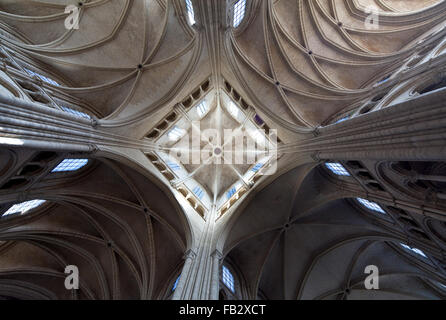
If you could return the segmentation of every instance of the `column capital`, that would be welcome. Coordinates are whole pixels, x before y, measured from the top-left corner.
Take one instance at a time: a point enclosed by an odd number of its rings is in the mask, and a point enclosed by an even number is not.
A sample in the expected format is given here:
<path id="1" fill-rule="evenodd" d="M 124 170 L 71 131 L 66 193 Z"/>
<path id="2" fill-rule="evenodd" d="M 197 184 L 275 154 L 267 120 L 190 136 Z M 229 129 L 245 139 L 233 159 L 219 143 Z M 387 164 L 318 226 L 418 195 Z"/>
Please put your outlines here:
<path id="1" fill-rule="evenodd" d="M 211 255 L 212 258 L 216 257 L 219 261 L 220 260 L 223 258 L 223 254 L 217 249 L 213 251 Z"/>
<path id="2" fill-rule="evenodd" d="M 315 137 L 317 137 L 321 135 L 321 132 L 320 127 L 316 127 L 312 132 Z"/>
<path id="3" fill-rule="evenodd" d="M 184 254 L 183 258 L 186 260 L 187 259 L 195 260 L 193 259 L 195 259 L 197 255 L 196 252 L 191 249 L 188 249 Z"/>
<path id="4" fill-rule="evenodd" d="M 314 153 L 311 156 L 312 159 L 316 162 L 322 162 L 322 159 L 320 157 L 320 153 L 319 151 Z"/>

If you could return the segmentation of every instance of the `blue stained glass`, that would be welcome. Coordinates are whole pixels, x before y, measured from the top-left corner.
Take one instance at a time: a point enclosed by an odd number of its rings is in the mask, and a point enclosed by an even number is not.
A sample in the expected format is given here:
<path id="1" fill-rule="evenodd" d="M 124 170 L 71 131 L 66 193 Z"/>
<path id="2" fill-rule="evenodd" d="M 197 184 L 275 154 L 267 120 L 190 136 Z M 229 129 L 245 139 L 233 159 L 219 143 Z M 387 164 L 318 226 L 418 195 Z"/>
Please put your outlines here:
<path id="1" fill-rule="evenodd" d="M 180 170 L 181 168 L 178 164 L 171 162 L 169 162 L 167 163 L 170 168 L 175 171 Z"/>
<path id="2" fill-rule="evenodd" d="M 176 291 L 175 290 L 178 284 L 180 277 L 179 275 L 175 282 L 173 286 L 172 291 Z"/>
<path id="3" fill-rule="evenodd" d="M 245 15 L 246 7 L 246 0 L 239 0 L 236 4 L 235 2 L 234 8 L 233 25 L 235 28 L 239 26 L 243 19 Z"/>
<path id="4" fill-rule="evenodd" d="M 52 172 L 65 172 L 76 171 L 88 164 L 88 159 L 64 159 L 57 167 L 52 170 Z"/>
<path id="5" fill-rule="evenodd" d="M 197 104 L 196 110 L 197 108 L 197 112 L 200 118 L 201 118 L 205 115 L 207 111 L 207 107 L 204 101 L 202 102 L 198 105 Z"/>
<path id="6" fill-rule="evenodd" d="M 26 72 L 30 75 L 34 77 L 36 77 L 42 81 L 55 86 L 59 86 L 59 84 L 55 81 L 52 79 L 42 75 L 29 69 L 25 68 L 24 68 Z"/>
<path id="7" fill-rule="evenodd" d="M 426 254 L 421 250 L 416 248 L 413 248 L 405 244 L 401 243 L 399 244 L 405 249 L 411 252 L 421 256 L 425 258 L 427 258 Z"/>
<path id="8" fill-rule="evenodd" d="M 204 192 L 200 187 L 196 186 L 193 191 L 196 196 L 201 200 L 203 198 L 204 194 Z"/>
<path id="9" fill-rule="evenodd" d="M 263 167 L 263 163 L 259 163 L 257 164 L 251 169 L 253 172 L 257 172 Z"/>
<path id="10" fill-rule="evenodd" d="M 340 123 L 346 121 L 350 119 L 350 116 L 345 116 L 347 117 L 342 118 L 335 122 L 335 124 Z"/>
<path id="11" fill-rule="evenodd" d="M 234 187 L 230 189 L 227 193 L 227 198 L 230 199 L 236 192 L 236 188 Z"/>
<path id="12" fill-rule="evenodd" d="M 77 116 L 80 117 L 88 119 L 91 119 L 91 116 L 83 112 L 74 109 L 68 108 L 70 107 L 61 106 L 61 109 L 66 112 Z"/>
<path id="13" fill-rule="evenodd" d="M 193 25 L 196 23 L 195 18 L 193 6 L 191 0 L 185 0 L 187 12 L 190 24 Z"/>
<path id="14" fill-rule="evenodd" d="M 327 163 L 325 164 L 328 169 L 335 174 L 341 176 L 350 176 L 350 173 L 339 163 Z"/>
<path id="15" fill-rule="evenodd" d="M 30 200 L 32 201 L 28 201 L 17 204 L 15 204 L 8 209 L 2 216 L 4 217 L 5 216 L 17 214 L 22 214 L 27 212 L 41 205 L 47 201 L 44 200 Z"/>
<path id="16" fill-rule="evenodd" d="M 378 212 L 382 214 L 387 214 L 377 203 L 369 201 L 365 199 L 357 198 L 357 201 L 367 208 L 367 209 Z"/>
<path id="17" fill-rule="evenodd" d="M 227 286 L 233 293 L 235 292 L 234 279 L 234 278 L 232 274 L 229 269 L 225 266 L 222 266 L 223 275 L 222 276 L 222 280 L 226 287 Z"/>

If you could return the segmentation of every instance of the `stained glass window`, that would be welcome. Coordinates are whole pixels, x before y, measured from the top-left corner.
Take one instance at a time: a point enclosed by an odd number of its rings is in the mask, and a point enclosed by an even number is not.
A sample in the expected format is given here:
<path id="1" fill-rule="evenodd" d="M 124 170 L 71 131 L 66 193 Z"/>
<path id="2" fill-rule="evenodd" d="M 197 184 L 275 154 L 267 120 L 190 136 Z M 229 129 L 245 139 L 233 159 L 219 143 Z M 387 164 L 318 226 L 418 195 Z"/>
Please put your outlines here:
<path id="1" fill-rule="evenodd" d="M 59 84 L 55 81 L 52 79 L 42 75 L 29 69 L 25 68 L 24 68 L 26 72 L 30 75 L 34 77 L 36 77 L 42 81 L 55 86 L 59 86 Z"/>
<path id="2" fill-rule="evenodd" d="M 382 214 L 386 214 L 386 213 L 377 203 L 369 201 L 365 199 L 357 198 L 357 201 L 368 209 L 378 212 Z"/>
<path id="3" fill-rule="evenodd" d="M 229 269 L 225 266 L 223 266 L 222 269 L 223 273 L 222 278 L 223 283 L 234 293 L 235 292 L 234 279 L 233 275 L 232 274 Z"/>
<path id="4" fill-rule="evenodd" d="M 77 116 L 80 117 L 88 119 L 91 119 L 91 116 L 83 112 L 69 108 L 70 107 L 61 106 L 61 109 L 66 112 Z"/>
<path id="5" fill-rule="evenodd" d="M 205 102 L 204 101 L 202 102 L 198 105 L 197 105 L 196 109 L 199 116 L 201 118 L 206 114 L 207 110 L 208 110 Z"/>
<path id="6" fill-rule="evenodd" d="M 52 170 L 52 172 L 67 172 L 76 171 L 87 165 L 88 161 L 88 159 L 64 159 L 57 167 Z"/>
<path id="7" fill-rule="evenodd" d="M 195 18 L 193 6 L 191 0 L 185 0 L 186 6 L 189 22 L 192 26 L 193 25 L 196 23 Z"/>
<path id="8" fill-rule="evenodd" d="M 28 201 L 17 204 L 15 204 L 8 209 L 2 216 L 4 217 L 5 216 L 19 214 L 23 214 L 41 205 L 45 202 L 47 202 L 44 200 L 30 200 L 32 201 Z"/>
<path id="9" fill-rule="evenodd" d="M 180 127 L 175 126 L 169 131 L 168 136 L 169 140 L 173 141 L 177 141 L 181 138 L 182 138 L 185 133 L 186 133 L 185 130 L 178 128 Z"/>
<path id="10" fill-rule="evenodd" d="M 401 243 L 400 242 L 401 247 L 409 251 L 425 258 L 427 258 L 426 254 L 421 250 L 416 248 L 413 248 L 405 244 Z"/>
<path id="11" fill-rule="evenodd" d="M 234 8 L 233 25 L 235 28 L 239 26 L 243 19 L 245 15 L 246 7 L 246 0 L 239 0 L 234 4 Z"/>
<path id="12" fill-rule="evenodd" d="M 236 188 L 234 187 L 230 189 L 227 193 L 227 198 L 230 199 L 236 192 Z"/>
<path id="13" fill-rule="evenodd" d="M 198 186 L 196 186 L 193 191 L 196 196 L 201 200 L 202 199 L 204 195 L 204 191 Z"/>
<path id="14" fill-rule="evenodd" d="M 339 163 L 327 163 L 325 164 L 328 169 L 335 174 L 341 176 L 350 176 L 350 173 Z"/>
<path id="15" fill-rule="evenodd" d="M 180 277 L 179 275 L 175 282 L 172 288 L 172 291 L 176 291 L 175 290 L 178 284 Z"/>

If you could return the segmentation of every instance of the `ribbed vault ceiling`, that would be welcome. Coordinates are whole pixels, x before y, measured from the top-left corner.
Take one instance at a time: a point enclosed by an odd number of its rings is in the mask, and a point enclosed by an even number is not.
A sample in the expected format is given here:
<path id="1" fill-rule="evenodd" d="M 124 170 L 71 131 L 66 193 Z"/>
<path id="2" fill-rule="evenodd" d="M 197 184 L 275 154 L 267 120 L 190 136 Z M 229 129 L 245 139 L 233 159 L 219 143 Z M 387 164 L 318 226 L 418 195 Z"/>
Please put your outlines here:
<path id="1" fill-rule="evenodd" d="M 234 221 L 225 245 L 225 253 L 243 272 L 243 281 L 248 286 L 251 298 L 256 298 L 258 293 L 268 299 L 409 299 L 441 299 L 443 294 L 431 284 L 438 280 L 437 275 L 444 272 L 427 265 L 415 257 L 403 252 L 398 243 L 406 241 L 405 235 L 398 231 L 387 228 L 374 215 L 358 209 L 348 201 L 349 195 L 338 193 L 338 185 L 330 183 L 323 175 L 321 169 L 308 166 L 297 168 L 288 174 L 281 177 L 257 194 Z M 380 290 L 364 290 L 365 268 L 370 265 L 378 265 L 380 274 Z"/>
<path id="2" fill-rule="evenodd" d="M 76 293 L 78 299 L 161 299 L 165 297 L 170 282 L 174 281 L 181 269 L 183 255 L 191 235 L 178 204 L 168 197 L 162 189 L 133 169 L 109 160 L 91 158 L 88 166 L 78 173 L 42 174 L 23 187 L 31 198 L 42 198 L 48 201 L 40 209 L 21 218 L 5 220 L 0 227 L 0 241 L 7 241 L 0 249 L 0 295 L 24 299 L 69 299 L 73 292 L 65 289 L 63 284 L 65 265 L 76 265 L 82 274 L 80 288 Z M 36 152 L 2 150 L 0 154 L 3 177 L 18 170 L 22 164 L 37 156 Z M 43 169 L 47 170 L 65 155 L 59 154 Z M 19 287 L 29 288 L 28 296 L 24 296 Z M 7 196 L 2 199 L 3 207 L 9 207 Z"/>
<path id="3" fill-rule="evenodd" d="M 82 2 L 80 30 L 65 30 L 65 6 L 78 1 L 56 1 L 0 0 L 0 40 L 30 58 L 63 85 L 51 90 L 77 97 L 98 120 L 97 128 L 130 138 L 143 140 L 152 128 L 197 87 L 209 78 L 214 95 L 221 92 L 227 80 L 270 126 L 278 130 L 285 143 L 293 141 L 296 132 L 309 131 L 332 120 L 341 113 L 354 109 L 386 88 L 377 88 L 375 84 L 407 61 L 423 44 L 422 40 L 445 23 L 446 2 L 437 0 L 248 0 L 246 16 L 238 29 L 229 28 L 223 1 L 194 0 L 197 26 L 188 25 L 183 0 L 89 0 Z M 93 270 L 82 285 L 78 298 L 165 298 L 170 286 L 180 271 L 184 252 L 189 249 L 191 234 L 186 218 L 169 188 L 149 173 L 104 157 L 92 158 L 91 164 L 82 173 L 55 178 L 43 178 L 26 189 L 27 195 L 49 199 L 48 204 L 22 220 L 14 220 L 0 225 L 0 241 L 8 241 L 0 250 L 0 295 L 22 298 L 68 298 L 70 292 L 53 284 L 63 277 L 63 265 L 74 264 Z M 253 299 L 259 294 L 271 299 L 356 298 L 441 298 L 429 283 L 438 279 L 436 271 L 419 264 L 393 244 L 405 238 L 383 227 L 346 200 L 351 194 L 342 194 L 312 164 L 295 168 L 248 198 L 231 219 L 222 250 L 228 259 L 236 263 Z M 378 259 L 383 263 L 383 291 L 365 293 L 358 285 L 365 266 Z M 20 167 L 36 150 L 0 150 L 0 171 L 4 177 Z M 370 29 L 364 22 L 375 10 L 380 12 L 377 29 Z M 29 296 L 21 296 L 16 288 L 32 284 Z M 14 197 L 4 193 L 1 204 L 8 207 Z"/>
<path id="4" fill-rule="evenodd" d="M 213 72 L 220 69 L 224 76 L 241 84 L 255 105 L 271 116 L 301 126 L 312 126 L 322 123 L 336 113 L 371 95 L 371 85 L 384 76 L 383 72 L 398 66 L 417 48 L 417 40 L 444 19 L 445 4 L 430 8 L 436 1 L 320 1 L 283 0 L 279 1 L 253 1 L 245 21 L 238 30 L 227 38 L 220 46 L 225 55 L 208 55 L 208 50 L 215 50 L 216 44 L 205 38 L 207 32 L 193 32 L 187 24 L 182 1 L 86 1 L 81 8 L 80 31 L 64 29 L 65 14 L 61 13 L 67 4 L 59 1 L 6 1 L 0 3 L 2 21 L 18 35 L 17 41 L 3 38 L 51 66 L 68 85 L 59 89 L 83 99 L 101 117 L 111 120 L 107 125 L 124 125 L 146 117 L 177 99 L 181 99 Z M 368 30 L 364 22 L 370 13 L 365 11 L 369 6 L 389 14 L 381 16 L 378 30 Z M 417 14 L 408 13 L 425 7 L 429 9 Z M 197 20 L 201 19 L 201 10 L 197 9 Z M 211 68 L 216 63 L 224 63 L 218 68 Z"/>

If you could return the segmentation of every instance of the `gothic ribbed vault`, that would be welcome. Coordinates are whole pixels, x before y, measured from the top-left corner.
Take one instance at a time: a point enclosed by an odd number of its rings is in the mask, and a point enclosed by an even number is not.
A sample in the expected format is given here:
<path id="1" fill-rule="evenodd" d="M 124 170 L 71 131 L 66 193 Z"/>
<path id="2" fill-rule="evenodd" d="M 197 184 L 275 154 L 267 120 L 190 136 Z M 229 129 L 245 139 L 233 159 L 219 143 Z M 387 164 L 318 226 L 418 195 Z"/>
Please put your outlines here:
<path id="1" fill-rule="evenodd" d="M 35 299 L 213 299 L 220 297 L 236 299 L 439 299 L 445 298 L 446 268 L 446 105 L 446 38 L 446 2 L 438 0 L 74 0 L 0 0 L 0 298 Z M 209 136 L 190 146 L 188 138 L 198 131 L 196 121 L 202 129 L 216 129 L 219 139 L 225 129 L 233 129 L 231 139 L 242 139 L 241 146 L 265 144 L 273 148 L 251 163 L 233 164 L 223 155 L 238 148 Z M 381 290 L 364 289 L 364 269 L 371 264 L 380 267 Z M 64 286 L 66 265 L 78 265 L 80 272 L 80 290 L 69 291 Z M 89 164 L 74 172 L 53 172 L 64 159 L 86 159 Z M 25 214 L 8 215 L 13 205 L 36 199 L 47 201 Z M 184 160 L 184 153 L 206 151 L 211 160 L 192 164 Z M 222 264 L 234 275 L 234 291 L 222 279 Z M 71 14 L 79 13 L 79 28 L 67 27 Z M 374 203 L 382 212 L 365 207 L 364 203 Z M 242 11 L 244 15 L 236 25 L 233 18 Z M 331 171 L 329 164 L 342 172 Z"/>

